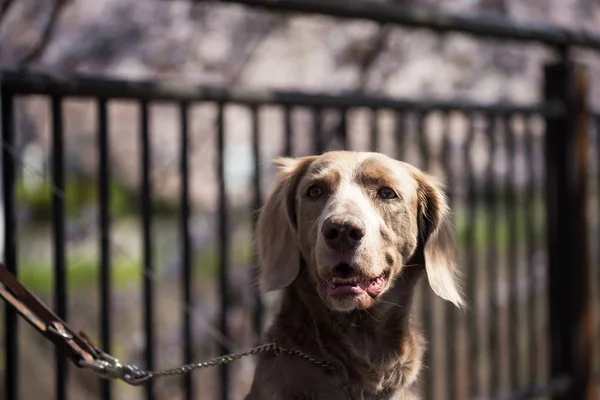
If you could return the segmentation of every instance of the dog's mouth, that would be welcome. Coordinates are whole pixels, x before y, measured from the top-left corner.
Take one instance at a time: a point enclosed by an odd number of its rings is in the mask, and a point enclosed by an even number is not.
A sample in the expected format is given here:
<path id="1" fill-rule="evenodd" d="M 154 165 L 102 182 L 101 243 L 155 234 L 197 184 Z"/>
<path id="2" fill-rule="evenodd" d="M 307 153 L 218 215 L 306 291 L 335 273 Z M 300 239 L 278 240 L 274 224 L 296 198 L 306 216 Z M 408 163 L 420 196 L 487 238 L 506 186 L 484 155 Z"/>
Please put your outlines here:
<path id="1" fill-rule="evenodd" d="M 356 296 L 364 294 L 374 297 L 378 295 L 384 288 L 387 282 L 389 275 L 389 270 L 387 270 L 376 278 L 371 278 L 359 275 L 346 278 L 342 278 L 336 277 L 332 278 L 327 281 L 327 287 L 330 295 L 337 296 L 343 296 L 352 295 Z"/>

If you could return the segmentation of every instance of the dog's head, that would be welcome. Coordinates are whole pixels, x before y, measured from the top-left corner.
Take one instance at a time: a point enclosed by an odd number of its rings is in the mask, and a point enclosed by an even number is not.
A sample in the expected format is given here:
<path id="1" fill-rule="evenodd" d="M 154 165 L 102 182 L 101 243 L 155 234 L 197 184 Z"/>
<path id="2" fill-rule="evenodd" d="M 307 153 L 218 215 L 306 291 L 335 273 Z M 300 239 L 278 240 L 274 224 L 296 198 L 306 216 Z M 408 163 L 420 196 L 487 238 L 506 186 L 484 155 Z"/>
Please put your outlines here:
<path id="1" fill-rule="evenodd" d="M 435 293 L 459 306 L 463 303 L 458 288 L 454 263 L 454 236 L 445 197 L 434 178 L 412 166 L 377 153 L 351 152 L 330 152 L 322 155 L 294 159 L 286 158 L 275 161 L 280 167 L 274 187 L 260 213 L 257 232 L 258 253 L 261 264 L 260 283 L 263 291 L 272 291 L 292 285 L 300 272 L 301 258 L 305 260 L 311 280 L 324 303 L 332 310 L 349 311 L 372 307 L 403 272 L 407 262 L 418 250 L 423 252 L 429 283 Z"/>

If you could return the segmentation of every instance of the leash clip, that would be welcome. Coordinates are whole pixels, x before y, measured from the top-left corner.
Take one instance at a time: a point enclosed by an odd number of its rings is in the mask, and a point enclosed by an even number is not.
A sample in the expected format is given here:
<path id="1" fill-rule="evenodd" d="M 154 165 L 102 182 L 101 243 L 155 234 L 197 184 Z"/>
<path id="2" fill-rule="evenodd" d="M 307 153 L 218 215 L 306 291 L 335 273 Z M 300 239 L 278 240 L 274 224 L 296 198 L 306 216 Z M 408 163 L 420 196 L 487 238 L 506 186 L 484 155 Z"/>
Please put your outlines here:
<path id="1" fill-rule="evenodd" d="M 140 385 L 152 378 L 152 374 L 142 370 L 135 366 L 121 363 L 118 359 L 100 351 L 99 357 L 90 362 L 83 360 L 79 361 L 79 367 L 90 369 L 104 379 L 116 379 L 121 380 L 129 384 L 136 386 Z"/>

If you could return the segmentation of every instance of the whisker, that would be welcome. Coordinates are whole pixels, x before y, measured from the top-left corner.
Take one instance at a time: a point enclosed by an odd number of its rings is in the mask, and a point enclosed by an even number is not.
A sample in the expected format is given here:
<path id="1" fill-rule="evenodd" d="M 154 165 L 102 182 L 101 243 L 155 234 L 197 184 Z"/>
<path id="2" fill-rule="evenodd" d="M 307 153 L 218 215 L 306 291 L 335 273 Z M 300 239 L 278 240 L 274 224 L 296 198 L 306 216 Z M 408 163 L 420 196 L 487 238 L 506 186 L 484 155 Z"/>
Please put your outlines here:
<path id="1" fill-rule="evenodd" d="M 410 267 L 419 266 L 419 264 L 403 264 L 404 267 Z"/>
<path id="2" fill-rule="evenodd" d="M 376 318 L 370 313 L 368 309 L 363 310 L 373 319 L 378 322 L 380 322 L 382 321 Z"/>
<path id="3" fill-rule="evenodd" d="M 381 303 L 386 304 L 387 304 L 401 308 L 402 308 L 404 307 L 400 304 L 396 303 L 383 300 L 380 300 Z"/>

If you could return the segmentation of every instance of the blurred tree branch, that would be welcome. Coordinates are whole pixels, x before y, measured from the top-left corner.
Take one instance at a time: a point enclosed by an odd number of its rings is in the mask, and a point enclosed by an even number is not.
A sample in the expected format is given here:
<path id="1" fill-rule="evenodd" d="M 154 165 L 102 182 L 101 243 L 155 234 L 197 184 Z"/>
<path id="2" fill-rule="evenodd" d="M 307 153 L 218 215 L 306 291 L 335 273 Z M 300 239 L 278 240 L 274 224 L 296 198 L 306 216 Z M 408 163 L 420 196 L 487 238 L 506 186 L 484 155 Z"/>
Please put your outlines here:
<path id="1" fill-rule="evenodd" d="M 260 45 L 266 41 L 273 33 L 282 28 L 288 23 L 288 17 L 284 15 L 278 15 L 276 18 L 269 21 L 268 26 L 250 45 L 250 49 L 246 51 L 244 56 L 237 68 L 232 73 L 232 75 L 229 80 L 230 84 L 237 84 L 239 81 L 246 67 L 250 62 Z"/>
<path id="2" fill-rule="evenodd" d="M 481 0 L 479 8 L 482 10 L 502 14 L 508 14 L 508 5 L 506 0 Z"/>
<path id="3" fill-rule="evenodd" d="M 378 31 L 366 40 L 360 40 L 351 44 L 344 50 L 340 56 L 340 61 L 343 63 L 355 64 L 359 70 L 359 74 L 355 89 L 356 93 L 364 93 L 367 89 L 372 70 L 376 62 L 379 58 L 386 50 L 389 38 L 394 28 L 392 24 L 379 25 Z M 342 133 L 342 118 L 331 127 L 323 132 L 325 144 L 329 143 Z M 406 0 L 391 0 L 391 2 L 401 4 L 409 2 Z M 385 74 L 384 81 L 389 78 L 389 74 Z M 495 0 L 503 2 L 505 0 Z"/>
<path id="4" fill-rule="evenodd" d="M 386 49 L 387 43 L 393 27 L 390 23 L 384 25 L 380 25 L 378 31 L 370 37 L 364 40 L 359 40 L 349 44 L 342 52 L 339 57 L 339 61 L 343 63 L 355 64 L 359 71 L 359 76 L 354 91 L 358 93 L 363 93 L 367 90 L 370 74 L 372 69 L 379 57 Z M 337 137 L 340 137 L 343 133 L 343 125 L 341 116 L 338 121 L 332 125 L 329 129 L 325 128 L 322 133 L 326 147 Z"/>
<path id="5" fill-rule="evenodd" d="M 360 80 L 358 84 L 357 91 L 362 92 L 365 90 L 368 82 L 368 77 L 372 67 L 379 56 L 385 49 L 386 44 L 392 29 L 392 25 L 385 25 L 380 27 L 379 31 L 371 38 L 370 45 L 359 62 L 360 74 Z"/>
<path id="6" fill-rule="evenodd" d="M 42 56 L 45 50 L 53 38 L 60 15 L 64 8 L 67 4 L 69 0 L 56 0 L 50 12 L 47 20 L 42 30 L 37 43 L 30 49 L 28 53 L 23 56 L 16 64 L 20 67 L 24 67 L 33 62 Z M 8 3 L 13 0 L 7 0 Z"/>
<path id="7" fill-rule="evenodd" d="M 4 0 L 0 5 L 0 25 L 8 13 L 11 6 L 14 1 L 15 0 Z"/>

